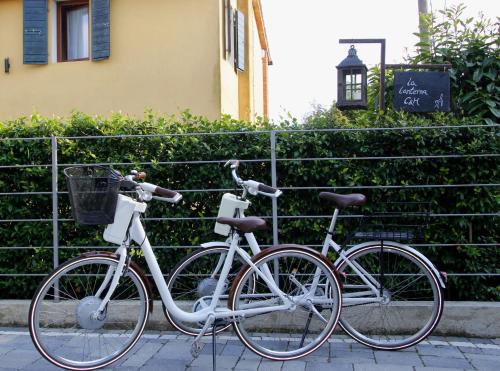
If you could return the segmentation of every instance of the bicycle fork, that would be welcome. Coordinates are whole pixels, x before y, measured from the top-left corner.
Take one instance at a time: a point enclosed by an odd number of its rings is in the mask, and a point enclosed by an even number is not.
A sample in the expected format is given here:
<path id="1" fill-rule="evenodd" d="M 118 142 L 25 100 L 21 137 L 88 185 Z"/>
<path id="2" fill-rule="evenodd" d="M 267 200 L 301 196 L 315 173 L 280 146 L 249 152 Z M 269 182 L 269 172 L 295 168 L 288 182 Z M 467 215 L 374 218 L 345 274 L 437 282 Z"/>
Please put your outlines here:
<path id="1" fill-rule="evenodd" d="M 119 255 L 119 260 L 116 269 L 110 266 L 106 274 L 104 279 L 95 295 L 98 299 L 103 293 L 105 289 L 109 286 L 106 294 L 96 311 L 92 315 L 92 319 L 98 319 L 102 314 L 107 306 L 108 303 L 118 284 L 121 277 L 125 272 L 127 257 L 127 252 L 125 244 L 124 244 L 118 248 L 115 253 Z"/>

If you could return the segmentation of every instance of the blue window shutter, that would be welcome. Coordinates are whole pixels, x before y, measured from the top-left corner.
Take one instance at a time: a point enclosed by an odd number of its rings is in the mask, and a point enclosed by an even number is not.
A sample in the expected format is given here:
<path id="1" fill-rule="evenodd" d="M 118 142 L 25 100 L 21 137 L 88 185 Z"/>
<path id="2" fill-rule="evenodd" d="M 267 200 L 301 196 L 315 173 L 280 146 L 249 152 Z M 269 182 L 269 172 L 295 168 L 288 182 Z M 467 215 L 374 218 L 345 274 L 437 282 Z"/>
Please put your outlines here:
<path id="1" fill-rule="evenodd" d="M 92 0 L 92 60 L 96 61 L 108 59 L 110 55 L 110 0 Z"/>
<path id="2" fill-rule="evenodd" d="M 235 66 L 238 70 L 243 71 L 245 70 L 245 19 L 244 14 L 240 11 L 236 10 L 235 17 Z"/>
<path id="3" fill-rule="evenodd" d="M 23 0 L 23 64 L 48 64 L 48 17 L 47 0 Z"/>

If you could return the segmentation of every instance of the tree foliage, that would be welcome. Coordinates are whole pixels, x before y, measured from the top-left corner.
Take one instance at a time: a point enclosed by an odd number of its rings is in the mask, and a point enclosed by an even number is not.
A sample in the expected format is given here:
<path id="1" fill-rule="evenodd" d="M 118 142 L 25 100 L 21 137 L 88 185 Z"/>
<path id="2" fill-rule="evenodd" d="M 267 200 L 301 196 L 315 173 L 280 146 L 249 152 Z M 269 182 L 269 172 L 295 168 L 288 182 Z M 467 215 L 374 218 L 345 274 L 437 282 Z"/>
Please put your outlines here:
<path id="1" fill-rule="evenodd" d="M 449 63 L 453 66 L 449 71 L 451 82 L 451 91 L 455 111 L 461 116 L 479 116 L 489 123 L 497 122 L 500 117 L 500 81 L 498 76 L 500 68 L 499 42 L 500 38 L 498 18 L 496 24 L 481 14 L 476 18 L 464 16 L 465 5 L 456 5 L 440 11 L 438 15 L 429 15 L 425 20 L 428 25 L 428 33 L 416 33 L 423 41 L 417 44 L 419 53 L 408 58 L 410 63 Z"/>

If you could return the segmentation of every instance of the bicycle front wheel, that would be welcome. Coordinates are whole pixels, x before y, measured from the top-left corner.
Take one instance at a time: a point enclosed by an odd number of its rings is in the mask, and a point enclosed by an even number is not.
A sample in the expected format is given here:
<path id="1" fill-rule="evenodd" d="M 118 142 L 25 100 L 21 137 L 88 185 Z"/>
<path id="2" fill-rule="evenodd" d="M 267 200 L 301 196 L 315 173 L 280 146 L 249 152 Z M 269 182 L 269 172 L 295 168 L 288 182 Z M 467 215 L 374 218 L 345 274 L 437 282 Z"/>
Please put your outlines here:
<path id="1" fill-rule="evenodd" d="M 319 348 L 331 335 L 339 318 L 342 298 L 338 280 L 331 262 L 311 249 L 302 247 L 285 245 L 266 250 L 254 257 L 253 262 L 260 272 L 268 272 L 264 277 L 248 265 L 238 274 L 232 287 L 229 298 L 230 309 L 243 312 L 233 324 L 237 335 L 248 348 L 263 357 L 274 360 L 293 360 L 307 355 Z M 248 286 L 254 284 L 255 289 L 249 294 Z M 269 272 L 274 285 L 269 283 Z"/>
<path id="2" fill-rule="evenodd" d="M 37 290 L 32 301 L 29 313 L 29 328 L 32 339 L 37 349 L 47 360 L 60 367 L 72 370 L 91 370 L 106 366 L 122 357 L 135 345 L 143 331 L 149 314 L 149 297 L 147 289 L 140 275 L 132 265 L 126 269 L 103 312 L 99 313 L 98 309 L 110 286 L 111 279 L 118 265 L 117 256 L 82 256 L 69 261 L 59 267 L 44 280 Z"/>
<path id="3" fill-rule="evenodd" d="M 399 350 L 416 344 L 428 336 L 437 325 L 443 310 L 443 296 L 438 278 L 426 263 L 410 251 L 397 246 L 377 244 L 365 247 L 347 254 L 347 259 L 352 265 L 343 260 L 338 265 L 338 271 L 344 276 L 343 289 L 344 306 L 340 322 L 341 327 L 354 339 L 370 347 L 385 350 Z M 377 288 L 375 293 L 361 278 L 373 280 Z"/>

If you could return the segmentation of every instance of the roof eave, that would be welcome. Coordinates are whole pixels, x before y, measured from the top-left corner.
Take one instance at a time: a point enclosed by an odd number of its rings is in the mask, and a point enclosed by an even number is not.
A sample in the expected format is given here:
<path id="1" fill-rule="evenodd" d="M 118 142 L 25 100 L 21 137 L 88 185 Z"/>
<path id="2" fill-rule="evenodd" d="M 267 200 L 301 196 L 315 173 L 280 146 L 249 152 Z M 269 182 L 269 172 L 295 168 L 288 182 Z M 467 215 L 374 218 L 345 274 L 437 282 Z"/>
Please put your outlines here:
<path id="1" fill-rule="evenodd" d="M 255 16 L 258 31 L 259 39 L 262 50 L 266 53 L 268 65 L 272 65 L 273 63 L 270 53 L 268 40 L 263 15 L 262 9 L 262 5 L 260 0 L 252 0 L 252 4 Z"/>

